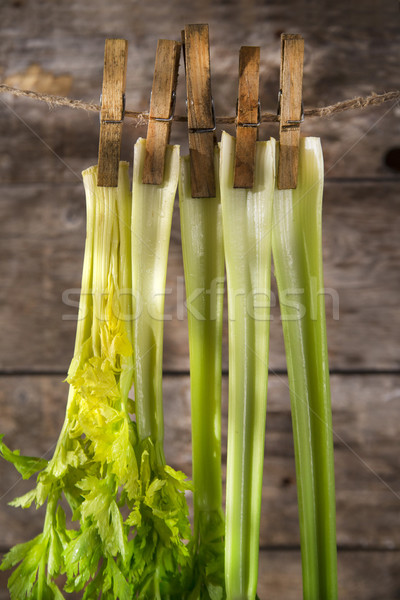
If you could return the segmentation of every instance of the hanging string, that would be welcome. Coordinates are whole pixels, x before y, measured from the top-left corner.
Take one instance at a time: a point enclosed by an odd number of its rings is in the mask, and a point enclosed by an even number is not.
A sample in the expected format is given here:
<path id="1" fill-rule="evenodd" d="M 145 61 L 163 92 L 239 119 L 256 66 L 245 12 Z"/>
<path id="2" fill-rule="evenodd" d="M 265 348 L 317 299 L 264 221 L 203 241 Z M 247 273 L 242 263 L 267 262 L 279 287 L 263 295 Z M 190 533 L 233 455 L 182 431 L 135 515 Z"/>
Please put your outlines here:
<path id="1" fill-rule="evenodd" d="M 391 101 L 400 101 L 400 90 L 395 90 L 390 92 L 379 94 L 373 93 L 366 97 L 358 97 L 339 102 L 335 104 L 320 108 L 311 108 L 305 109 L 304 114 L 305 118 L 314 117 L 328 117 L 338 113 L 353 109 L 364 109 L 370 106 L 376 106 Z M 76 109 L 80 109 L 88 111 L 99 112 L 101 108 L 99 104 L 85 102 L 78 100 L 26 90 L 22 90 L 8 86 L 4 84 L 0 84 L 0 93 L 9 93 L 18 97 L 26 97 L 47 103 L 50 107 L 65 106 Z M 137 126 L 146 124 L 148 120 L 148 113 L 128 110 L 125 110 L 125 117 L 135 120 Z M 275 113 L 264 112 L 261 116 L 261 123 L 279 122 L 279 116 Z M 235 116 L 221 116 L 216 118 L 217 124 L 233 124 L 237 121 Z M 175 115 L 173 119 L 176 122 L 187 122 L 187 117 L 183 116 Z"/>

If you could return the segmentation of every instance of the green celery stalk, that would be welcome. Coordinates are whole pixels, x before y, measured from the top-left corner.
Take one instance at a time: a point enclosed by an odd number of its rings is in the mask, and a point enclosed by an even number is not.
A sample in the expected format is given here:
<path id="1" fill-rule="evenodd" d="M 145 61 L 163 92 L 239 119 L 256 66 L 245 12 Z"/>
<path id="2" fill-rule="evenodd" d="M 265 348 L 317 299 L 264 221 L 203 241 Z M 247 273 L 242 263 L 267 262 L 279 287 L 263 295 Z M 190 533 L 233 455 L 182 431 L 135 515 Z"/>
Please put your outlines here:
<path id="1" fill-rule="evenodd" d="M 135 143 L 133 183 L 132 230 L 132 262 L 134 266 L 132 279 L 133 301 L 133 335 L 135 355 L 134 376 L 138 430 L 140 439 L 150 438 L 157 448 L 158 455 L 163 456 L 162 446 L 164 437 L 162 393 L 162 367 L 165 289 L 168 252 L 175 195 L 178 183 L 179 167 L 179 146 L 167 147 L 164 181 L 162 185 L 150 185 L 141 183 L 146 149 L 146 140 L 140 139 Z"/>
<path id="2" fill-rule="evenodd" d="M 303 595 L 305 600 L 335 600 L 337 596 L 337 560 L 335 522 L 335 494 L 331 408 L 322 265 L 322 223 L 323 157 L 319 138 L 301 138 L 300 145 L 298 183 L 296 190 L 276 190 L 274 200 L 272 245 L 275 270 L 279 293 L 290 388 L 296 465 L 303 576 Z"/>
<path id="3" fill-rule="evenodd" d="M 181 159 L 179 192 L 182 243 L 188 315 L 190 364 L 193 474 L 194 494 L 194 550 L 195 570 L 193 587 L 196 594 L 190 598 L 214 598 L 218 587 L 222 597 L 224 585 L 223 543 L 224 531 L 224 519 L 222 507 L 221 446 L 221 365 L 224 280 L 224 262 L 222 228 L 222 214 L 218 186 L 216 198 L 193 198 L 191 194 L 190 165 L 189 156 Z M 216 148 L 215 159 L 218 170 L 219 153 Z"/>
<path id="4" fill-rule="evenodd" d="M 258 572 L 259 538 L 265 431 L 268 371 L 271 237 L 272 208 L 275 171 L 275 141 L 257 142 L 256 150 L 254 188 L 250 190 L 233 188 L 233 176 L 235 139 L 223 132 L 221 146 L 220 180 L 224 242 L 227 276 L 229 324 L 229 401 L 226 504 L 225 572 L 227 600 L 253 600 L 256 595 Z"/>
<path id="5" fill-rule="evenodd" d="M 183 580 L 190 562 L 189 551 L 185 541 L 191 539 L 191 534 L 185 492 L 191 486 L 185 481 L 186 476 L 166 465 L 163 446 L 164 434 L 162 388 L 162 373 L 164 305 L 167 263 L 173 209 L 179 174 L 179 146 L 167 146 L 164 176 L 162 185 L 150 185 L 142 183 L 146 144 L 145 139 L 139 139 L 135 145 L 132 196 L 131 244 L 132 256 L 132 338 L 134 353 L 134 380 L 136 421 L 139 440 L 140 479 L 144 488 L 140 515 L 137 514 L 138 503 L 127 521 L 138 528 L 138 534 L 134 541 L 134 559 L 132 566 L 137 572 L 136 590 L 139 598 L 162 599 L 183 597 Z"/>

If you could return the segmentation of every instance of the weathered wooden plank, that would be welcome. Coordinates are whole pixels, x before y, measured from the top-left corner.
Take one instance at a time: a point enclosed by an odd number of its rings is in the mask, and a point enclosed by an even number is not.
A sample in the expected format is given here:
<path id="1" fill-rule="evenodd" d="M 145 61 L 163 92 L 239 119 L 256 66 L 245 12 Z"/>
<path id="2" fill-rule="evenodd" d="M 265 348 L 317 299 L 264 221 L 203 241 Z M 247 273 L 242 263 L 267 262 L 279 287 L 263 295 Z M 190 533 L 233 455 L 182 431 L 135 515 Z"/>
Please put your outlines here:
<path id="1" fill-rule="evenodd" d="M 336 469 L 338 542 L 340 548 L 400 549 L 400 529 L 398 525 L 400 487 L 397 446 L 400 435 L 400 376 L 378 376 L 332 376 L 333 419 Z M 295 546 L 299 544 L 294 462 L 287 378 L 282 376 L 270 376 L 269 389 L 261 532 L 261 546 Z M 0 380 L 0 431 L 6 435 L 5 441 L 13 448 L 20 448 L 23 453 L 50 456 L 63 421 L 68 386 L 58 376 L 2 376 Z M 185 376 L 169 376 L 164 379 L 166 449 L 167 461 L 191 476 L 190 392 L 189 378 Z M 30 489 L 30 483 L 21 481 L 13 467 L 4 461 L 0 461 L 0 529 L 2 533 L 1 545 L 5 548 L 37 534 L 42 524 L 43 512 L 30 509 L 24 511 L 6 506 L 8 501 Z M 227 377 L 223 377 L 223 462 L 226 460 L 227 395 Z"/>
<path id="2" fill-rule="evenodd" d="M 99 137 L 99 115 L 95 113 L 88 113 L 64 108 L 51 111 L 47 107 L 37 103 L 33 106 L 19 100 L 8 99 L 3 94 L 0 100 L 0 183 L 36 183 L 51 182 L 56 186 L 61 183 L 75 183 L 81 181 L 81 171 L 97 163 Z M 132 152 L 133 140 L 140 136 L 145 137 L 147 128 L 143 126 L 136 128 L 130 123 L 125 122 L 122 135 L 121 158 L 132 162 Z"/>
<path id="3" fill-rule="evenodd" d="M 338 552 L 338 564 L 339 598 L 355 600 L 395 600 L 398 596 L 400 581 L 398 567 L 400 556 L 399 552 Z M 259 580 L 258 593 L 261 600 L 298 600 L 302 597 L 301 560 L 299 551 L 264 551 L 260 552 Z"/>
<path id="4" fill-rule="evenodd" d="M 127 107 L 148 109 L 157 37 L 179 39 L 179 30 L 185 22 L 210 22 L 212 84 L 217 114 L 234 114 L 237 84 L 237 51 L 242 44 L 261 45 L 260 95 L 263 110 L 275 110 L 279 80 L 279 38 L 281 31 L 302 33 L 305 39 L 304 104 L 322 106 L 341 99 L 398 88 L 398 6 L 390 0 L 349 8 L 348 2 L 302 4 L 301 12 L 294 0 L 253 4 L 250 11 L 246 0 L 237 0 L 236 5 L 217 0 L 204 9 L 204 3 L 156 2 L 135 5 L 125 0 L 116 5 L 100 0 L 96 5 L 69 0 L 34 4 L 18 0 L 1 6 L 2 32 L 0 79 L 14 86 L 97 101 L 101 87 L 101 65 L 105 38 L 130 32 L 131 60 L 128 74 Z M 0 369 L 66 370 L 73 346 L 75 322 L 62 320 L 63 313 L 73 317 L 75 309 L 61 304 L 62 290 L 79 286 L 83 248 L 84 214 L 80 172 L 97 161 L 98 115 L 65 109 L 53 111 L 33 101 L 0 96 L 0 183 L 27 183 L 25 187 L 2 188 L 0 207 L 0 315 Z M 371 548 L 398 548 L 398 500 L 371 471 L 370 467 L 398 493 L 399 488 L 396 446 L 399 432 L 398 377 L 333 377 L 335 431 L 359 455 L 359 459 L 336 437 L 336 459 L 339 543 L 348 550 L 339 554 L 340 597 L 355 600 L 393 600 L 399 596 L 399 551 L 373 552 Z M 340 321 L 327 318 L 331 367 L 338 369 L 398 369 L 399 292 L 398 191 L 396 184 L 331 185 L 326 187 L 324 221 L 326 286 L 339 291 Z M 327 177 L 397 177 L 384 164 L 385 152 L 398 144 L 394 107 L 386 105 L 361 112 L 354 110 L 331 119 L 309 120 L 302 125 L 302 134 L 322 136 Z M 287 389 L 280 379 L 271 376 L 262 534 L 266 544 L 298 544 L 297 514 Z M 0 378 L 0 430 L 26 452 L 44 452 L 57 436 L 65 406 L 66 388 L 57 377 Z M 171 371 L 189 368 L 186 324 L 176 300 L 184 297 L 178 216 L 175 212 L 166 308 L 175 318 L 166 322 L 165 367 Z M 189 382 L 185 377 L 165 380 L 167 443 L 170 460 L 187 469 L 190 465 Z M 261 598 L 296 600 L 302 595 L 299 552 L 262 552 L 259 589 Z M 2 543 L 20 541 L 39 530 L 37 516 L 3 507 L 12 494 L 0 500 Z M 285 367 L 278 313 L 274 309 L 271 336 L 271 367 Z M 147 131 L 125 123 L 121 158 L 131 160 L 132 141 Z M 171 139 L 187 153 L 187 124 L 174 124 Z M 0 470 L 0 495 L 15 482 L 15 472 Z M 180 78 L 176 113 L 184 113 L 184 77 Z M 260 139 L 277 135 L 278 125 L 267 125 L 260 128 Z M 5 589 L 6 574 L 0 573 L 0 599 L 9 597 Z M 369 548 L 369 552 L 349 552 L 358 545 Z M 226 328 L 224 334 L 225 369 L 227 341 Z M 58 186 L 63 182 L 79 186 Z"/>
<path id="5" fill-rule="evenodd" d="M 84 195 L 82 186 L 37 184 L 33 186 L 2 186 L 0 208 L 0 279 L 2 283 L 0 290 L 0 370 L 67 370 L 74 343 L 77 293 L 69 291 L 79 288 L 81 275 L 85 229 Z M 325 287 L 327 292 L 327 314 L 330 366 L 334 369 L 398 369 L 400 365 L 398 348 L 400 279 L 397 275 L 397 266 L 400 262 L 400 220 L 398 184 L 386 183 L 383 189 L 379 184 L 346 183 L 327 183 L 325 190 L 323 222 L 324 230 Z M 164 366 L 165 370 L 188 370 L 189 362 L 186 315 L 183 304 L 185 297 L 180 241 L 179 211 L 177 205 L 174 212 L 167 281 Z M 285 369 L 285 359 L 278 306 L 272 308 L 270 363 L 271 369 Z M 223 357 L 225 370 L 227 366 L 227 329 L 225 321 Z M 279 304 L 274 280 L 272 304 Z"/>
<path id="6" fill-rule="evenodd" d="M 389 0 L 350 10 L 345 0 L 327 4 L 303 6 L 299 12 L 296 1 L 257 3 L 249 11 L 244 0 L 236 1 L 236 10 L 222 0 L 215 0 L 207 16 L 210 28 L 212 84 L 217 114 L 234 114 L 237 94 L 237 54 L 241 45 L 250 43 L 261 47 L 261 67 L 260 94 L 263 110 L 275 110 L 279 81 L 280 32 L 301 32 L 305 39 L 304 101 L 306 106 L 324 105 L 356 96 L 398 88 L 398 67 L 396 59 L 400 49 L 395 2 Z M 92 101 L 98 99 L 101 89 L 101 69 L 105 36 L 118 37 L 123 32 L 129 32 L 131 51 L 127 85 L 127 106 L 134 109 L 148 110 L 157 38 L 179 39 L 180 28 L 184 23 L 204 21 L 205 12 L 200 2 L 184 8 L 179 0 L 168 2 L 168 11 L 161 1 L 133 7 L 125 0 L 116 7 L 102 0 L 83 9 L 77 0 L 53 2 L 44 0 L 39 9 L 22 1 L 6 3 L 2 8 L 2 34 L 0 42 L 1 80 L 21 88 L 35 87 L 40 90 Z M 66 109 L 49 112 L 47 107 L 30 100 L 15 100 L 2 96 L 12 110 L 0 103 L 0 180 L 10 182 L 76 181 L 73 173 L 53 156 L 20 118 L 78 174 L 97 160 L 98 116 Z M 395 112 L 394 107 L 384 106 L 363 112 L 355 111 L 331 119 L 311 120 L 302 127 L 303 134 L 323 136 L 327 169 L 330 176 L 341 177 L 385 176 L 391 173 L 382 163 L 385 152 L 397 143 Z M 123 159 L 130 159 L 132 139 L 146 132 L 126 126 Z M 174 124 L 171 141 L 186 144 L 187 129 L 185 124 Z M 184 114 L 184 77 L 180 77 L 178 92 L 177 113 Z M 261 128 L 261 139 L 278 132 L 277 125 Z M 32 76 L 32 63 L 37 63 L 36 78 Z"/>

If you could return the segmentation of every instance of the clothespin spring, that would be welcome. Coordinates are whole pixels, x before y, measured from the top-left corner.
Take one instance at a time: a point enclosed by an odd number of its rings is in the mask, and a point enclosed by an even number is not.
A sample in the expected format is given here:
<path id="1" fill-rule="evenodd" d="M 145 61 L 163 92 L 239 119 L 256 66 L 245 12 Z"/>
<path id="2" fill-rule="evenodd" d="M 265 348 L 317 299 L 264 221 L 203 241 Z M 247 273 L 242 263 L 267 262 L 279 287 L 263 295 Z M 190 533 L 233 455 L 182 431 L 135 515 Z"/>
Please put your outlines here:
<path id="1" fill-rule="evenodd" d="M 301 102 L 301 115 L 299 120 L 288 120 L 287 119 L 286 124 L 282 124 L 283 128 L 288 126 L 288 124 L 292 125 L 299 125 L 304 122 L 305 117 L 303 99 Z M 278 92 L 278 101 L 277 112 L 277 116 L 281 116 L 281 102 L 282 92 L 281 88 Z"/>
<path id="2" fill-rule="evenodd" d="M 172 121 L 174 116 L 176 100 L 176 92 L 177 91 L 173 90 L 171 96 L 171 109 L 169 117 L 165 118 L 157 117 L 150 116 L 149 119 L 151 121 L 163 122 L 167 122 L 167 123 Z M 151 91 L 151 95 L 150 98 L 151 100 L 152 93 Z"/>
<path id="3" fill-rule="evenodd" d="M 236 126 L 241 127 L 259 127 L 261 123 L 261 104 L 260 100 L 258 100 L 257 107 L 257 122 L 253 123 L 245 123 L 237 122 Z M 237 98 L 236 105 L 236 120 L 238 117 L 238 100 Z"/>
<path id="4" fill-rule="evenodd" d="M 213 126 L 208 128 L 188 128 L 188 132 L 191 133 L 207 133 L 214 132 L 216 129 L 216 119 L 215 114 L 214 101 L 212 97 L 211 98 L 211 104 L 212 118 Z M 186 106 L 188 105 L 188 101 L 186 99 Z"/>
<path id="5" fill-rule="evenodd" d="M 122 124 L 124 119 L 126 106 L 126 98 L 125 93 L 123 93 L 122 98 L 122 118 L 119 120 L 102 120 L 101 117 L 101 110 L 100 110 L 99 115 L 99 119 L 100 123 L 115 124 Z M 102 94 L 100 94 L 99 105 L 100 103 L 100 108 L 102 107 Z"/>

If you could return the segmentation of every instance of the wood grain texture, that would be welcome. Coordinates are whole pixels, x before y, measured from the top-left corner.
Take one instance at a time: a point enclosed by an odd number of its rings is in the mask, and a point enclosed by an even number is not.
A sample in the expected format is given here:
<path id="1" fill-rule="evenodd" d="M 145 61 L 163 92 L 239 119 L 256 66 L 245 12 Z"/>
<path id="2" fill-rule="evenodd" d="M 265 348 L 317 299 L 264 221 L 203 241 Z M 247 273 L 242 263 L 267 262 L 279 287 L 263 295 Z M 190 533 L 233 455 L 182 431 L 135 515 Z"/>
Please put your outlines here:
<path id="1" fill-rule="evenodd" d="M 66 371 L 74 345 L 78 295 L 82 267 L 85 227 L 84 195 L 82 185 L 39 185 L 3 186 L 1 190 L 0 215 L 0 324 L 2 335 L 0 341 L 0 370 Z M 398 348 L 400 280 L 398 273 L 400 258 L 400 201 L 397 183 L 386 183 L 383 193 L 380 183 L 327 183 L 324 194 L 323 223 L 323 241 L 329 353 L 331 368 L 337 370 L 400 369 Z M 178 206 L 174 210 L 168 269 L 165 308 L 164 369 L 168 371 L 189 371 L 188 340 Z M 276 286 L 273 277 L 272 288 L 270 363 L 271 369 L 285 369 L 285 359 Z M 227 370 L 227 313 L 226 308 L 223 336 L 223 367 Z"/>
<path id="2" fill-rule="evenodd" d="M 128 43 L 122 39 L 107 39 L 105 43 L 104 64 L 100 125 L 97 185 L 105 187 L 118 187 L 118 169 L 120 157 L 122 126 L 124 115 L 124 97 L 126 85 Z"/>
<path id="3" fill-rule="evenodd" d="M 257 125 L 259 114 L 258 115 L 259 99 L 259 77 L 260 47 L 253 47 L 244 46 L 240 48 L 239 59 L 239 81 L 237 115 L 235 156 L 234 173 L 234 188 L 252 188 L 254 180 L 254 171 L 256 142 L 258 137 L 258 129 Z M 254 128 L 248 125 L 255 124 Z"/>
<path id="4" fill-rule="evenodd" d="M 288 0 L 283 6 L 275 0 L 266 4 L 254 4 L 249 12 L 245 0 L 235 0 L 233 5 L 220 0 L 204 3 L 199 0 L 186 4 L 181 0 L 171 0 L 166 7 L 160 0 L 134 6 L 127 0 L 88 2 L 83 11 L 78 0 L 43 0 L 38 8 L 30 2 L 7 0 L 0 7 L 3 28 L 0 44 L 1 65 L 0 79 L 23 74 L 33 62 L 55 77 L 66 76 L 71 80 L 70 97 L 99 102 L 102 82 L 101 64 L 106 36 L 126 37 L 131 45 L 127 84 L 127 107 L 148 110 L 154 67 L 154 54 L 158 38 L 178 39 L 181 27 L 190 22 L 208 22 L 210 26 L 212 67 L 212 86 L 217 114 L 234 114 L 237 95 L 237 54 L 241 45 L 248 44 L 261 46 L 260 73 L 260 97 L 263 109 L 275 111 L 279 86 L 280 36 L 281 31 L 300 31 L 306 40 L 303 93 L 305 106 L 321 106 L 356 96 L 398 88 L 398 65 L 395 59 L 400 51 L 397 4 L 391 0 L 350 6 L 343 0 L 329 4 L 303 4 L 300 11 L 296 0 Z M 0 104 L 0 182 L 16 182 L 75 181 L 81 171 L 97 162 L 98 138 L 98 115 L 67 109 L 49 111 L 48 107 L 30 100 L 16 100 L 3 95 Z M 330 119 L 311 119 L 302 126 L 303 135 L 322 136 L 328 177 L 399 177 L 384 164 L 386 151 L 398 144 L 396 108 L 392 105 L 342 114 Z M 146 135 L 146 127 L 137 128 L 125 122 L 123 134 L 122 158 L 131 161 L 132 145 L 137 137 Z M 182 144 L 183 154 L 188 152 L 186 124 L 173 124 L 171 142 Z M 182 64 L 178 87 L 177 113 L 185 113 L 184 69 Z M 278 126 L 274 124 L 260 127 L 260 139 L 278 135 Z"/>
<path id="5" fill-rule="evenodd" d="M 304 55 L 304 38 L 298 34 L 282 34 L 281 39 L 280 100 L 279 158 L 278 173 L 278 180 L 277 184 L 279 189 L 293 189 L 297 187 L 298 162 L 299 155 L 300 127 L 302 100 L 303 63 Z"/>
<path id="6" fill-rule="evenodd" d="M 400 582 L 398 567 L 400 556 L 399 552 L 380 553 L 376 552 L 338 552 L 338 567 L 339 599 L 345 600 L 397 600 L 399 596 L 399 588 Z M 260 557 L 258 594 L 261 600 L 300 600 L 302 587 L 301 578 L 300 555 L 298 551 L 281 551 L 262 551 Z"/>
<path id="7" fill-rule="evenodd" d="M 340 548 L 382 550 L 400 549 L 400 530 L 398 526 L 400 487 L 397 446 L 400 433 L 399 405 L 400 391 L 400 376 L 331 376 L 336 473 L 338 543 Z M 266 454 L 264 477 L 260 543 L 262 547 L 299 546 L 299 540 L 295 471 L 291 425 L 288 384 L 286 376 L 270 375 L 266 435 Z M 64 418 L 68 387 L 61 377 L 36 375 L 20 377 L 4 376 L 0 378 L 0 429 L 10 447 L 21 449 L 22 453 L 50 457 Z M 163 380 L 167 462 L 191 476 L 190 401 L 190 384 L 188 376 L 169 376 Z M 34 509 L 20 510 L 7 506 L 8 501 L 30 489 L 30 483 L 21 481 L 13 467 L 4 461 L 0 461 L 0 529 L 2 533 L 1 547 L 7 547 L 37 533 L 42 525 L 43 512 Z M 228 383 L 226 375 L 223 380 L 222 456 L 224 465 L 226 461 L 227 400 Z"/>
<path id="8" fill-rule="evenodd" d="M 215 197 L 216 189 L 214 167 L 214 151 L 215 135 L 213 129 L 215 125 L 212 106 L 209 34 L 208 25 L 186 25 L 185 30 L 185 59 L 189 144 L 192 194 L 193 198 Z"/>
<path id="9" fill-rule="evenodd" d="M 53 183 L 56 187 L 60 182 L 71 183 L 79 182 L 81 171 L 97 163 L 99 122 L 98 115 L 64 108 L 49 112 L 48 107 L 34 101 L 9 98 L 3 93 L 0 103 L 0 183 L 18 184 Z M 321 137 L 324 153 L 326 178 L 374 178 L 400 180 L 400 176 L 385 165 L 385 154 L 398 143 L 396 110 L 395 105 L 376 107 L 361 112 L 350 111 L 328 119 L 307 120 L 302 126 L 302 134 Z M 122 135 L 121 158 L 132 162 L 132 150 L 134 142 L 138 137 L 146 137 L 146 125 L 137 126 L 125 119 Z M 182 155 L 188 154 L 187 128 L 184 123 L 175 123 L 171 133 L 171 143 L 180 144 Z M 278 139 L 278 124 L 260 125 L 259 139 L 264 140 L 272 136 Z M 217 111 L 220 103 L 224 104 L 226 79 L 221 82 L 221 89 L 214 91 Z M 262 106 L 275 110 L 276 99 L 267 100 L 266 95 L 260 92 Z M 143 95 L 143 110 L 148 105 L 150 88 Z M 226 130 L 234 136 L 235 132 L 234 126 L 226 126 Z M 92 92 L 91 98 L 97 99 L 100 87 Z M 238 90 L 232 89 L 229 94 L 236 98 Z M 182 73 L 178 83 L 178 89 L 185 77 Z M 315 93 L 315 104 L 322 104 Z M 217 138 L 221 132 L 221 127 L 217 128 Z M 232 115 L 234 112 L 234 102 L 232 101 Z M 344 96 L 330 97 L 335 100 Z M 178 112 L 185 111 L 183 106 Z"/>
<path id="10" fill-rule="evenodd" d="M 106 37 L 126 37 L 131 47 L 127 86 L 127 107 L 145 111 L 148 107 L 154 67 L 154 54 L 158 38 L 179 39 L 179 32 L 186 23 L 210 24 L 212 83 L 216 114 L 234 114 L 237 94 L 237 53 L 242 44 L 260 46 L 260 97 L 263 110 L 274 111 L 279 87 L 280 37 L 282 31 L 298 31 L 305 37 L 304 106 L 323 106 L 344 99 L 398 88 L 398 59 L 400 48 L 397 2 L 390 1 L 355 3 L 342 0 L 332 3 L 271 2 L 180 0 L 133 3 L 129 0 L 43 1 L 7 0 L 1 4 L 0 80 L 17 80 L 22 87 L 31 87 L 32 64 L 50 83 L 68 81 L 69 97 L 98 102 L 102 83 L 101 59 Z M 40 103 L 2 96 L 0 100 L 0 296 L 0 370 L 66 372 L 74 343 L 76 306 L 64 305 L 61 292 L 80 285 L 85 223 L 84 199 L 80 171 L 98 162 L 98 115 L 67 109 L 50 110 Z M 399 299 L 400 229 L 399 174 L 386 167 L 385 154 L 398 145 L 398 107 L 386 105 L 361 111 L 350 111 L 329 119 L 308 119 L 302 126 L 302 134 L 322 137 L 326 177 L 337 181 L 326 185 L 324 200 L 324 239 L 325 285 L 339 293 L 340 320 L 332 319 L 332 299 L 328 299 L 328 338 L 331 368 L 342 370 L 400 370 L 398 332 L 400 328 Z M 399 492 L 398 462 L 399 384 L 397 376 L 382 375 L 332 377 L 334 409 L 335 438 L 339 536 L 339 583 L 341 600 L 394 600 L 400 597 L 398 518 L 398 501 L 368 467 Z M 276 377 L 270 377 L 264 497 L 263 540 L 271 550 L 261 552 L 260 595 L 262 600 L 298 600 L 301 596 L 300 556 L 297 550 L 282 551 L 282 545 L 298 543 L 293 456 L 287 387 Z M 10 443 L 28 452 L 45 452 L 57 438 L 64 411 L 67 387 L 59 377 L 36 377 L 0 378 L 0 431 L 9 434 Z M 167 283 L 166 310 L 173 319 L 166 321 L 164 367 L 170 371 L 188 371 L 188 350 L 178 214 L 175 210 Z M 189 380 L 185 377 L 165 377 L 168 458 L 187 468 L 190 464 Z M 37 517 L 4 505 L 18 487 L 0 501 L 0 528 L 4 545 L 25 539 L 40 527 Z M 270 366 L 275 370 L 286 367 L 277 307 L 272 309 Z M 133 141 L 146 134 L 146 128 L 123 123 L 121 157 L 131 161 Z M 187 125 L 174 123 L 170 139 L 188 153 Z M 185 113 L 185 88 L 182 64 L 175 112 Z M 16 482 L 14 470 L 0 472 L 0 495 Z M 278 124 L 260 126 L 260 140 L 278 136 Z M 6 574 L 0 573 L 0 599 L 9 597 L 5 589 Z M 224 325 L 224 368 L 227 368 L 227 329 Z M 364 462 L 345 446 L 345 441 Z"/>
<path id="11" fill-rule="evenodd" d="M 181 45 L 177 42 L 166 40 L 159 40 L 157 46 L 156 57 L 152 90 L 146 144 L 146 152 L 143 175 L 143 183 L 159 185 L 163 182 L 166 147 L 169 141 L 172 122 L 168 120 L 172 115 L 172 111 L 175 103 L 172 95 L 176 93 Z M 165 119 L 159 122 L 155 119 Z"/>

